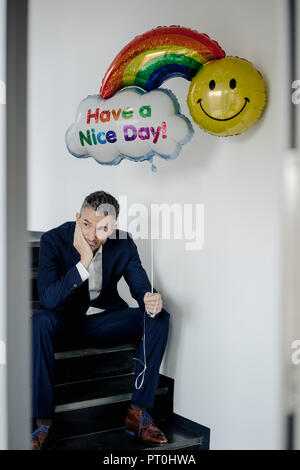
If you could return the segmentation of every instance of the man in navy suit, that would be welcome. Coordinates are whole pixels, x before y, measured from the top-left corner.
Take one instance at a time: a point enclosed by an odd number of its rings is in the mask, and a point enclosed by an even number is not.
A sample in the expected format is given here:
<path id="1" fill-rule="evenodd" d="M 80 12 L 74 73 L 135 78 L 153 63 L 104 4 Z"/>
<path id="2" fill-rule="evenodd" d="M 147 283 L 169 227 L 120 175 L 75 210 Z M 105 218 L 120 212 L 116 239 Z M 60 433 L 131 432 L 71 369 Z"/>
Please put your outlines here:
<path id="1" fill-rule="evenodd" d="M 43 234 L 40 243 L 40 254 L 38 276 L 38 289 L 40 301 L 40 309 L 33 315 L 32 348 L 32 398 L 33 418 L 36 418 L 36 428 L 32 436 L 32 449 L 39 450 L 48 447 L 54 435 L 53 421 L 54 409 L 53 386 L 56 345 L 77 338 L 87 338 L 93 345 L 106 346 L 130 342 L 137 343 L 137 361 L 135 373 L 135 387 L 125 421 L 127 434 L 149 444 L 165 444 L 168 438 L 159 430 L 146 410 L 153 407 L 160 366 L 167 344 L 170 314 L 163 308 L 160 294 L 154 288 L 152 294 L 149 280 L 140 260 L 136 245 L 129 233 L 116 229 L 116 223 L 119 212 L 119 204 L 113 196 L 103 191 L 97 191 L 86 197 L 74 222 L 67 222 Z M 130 308 L 120 296 L 117 289 L 117 283 L 123 275 L 133 297 L 138 302 L 139 308 Z M 145 344 L 147 369 L 145 371 L 144 344 Z M 144 370 L 142 381 L 140 377 Z"/>

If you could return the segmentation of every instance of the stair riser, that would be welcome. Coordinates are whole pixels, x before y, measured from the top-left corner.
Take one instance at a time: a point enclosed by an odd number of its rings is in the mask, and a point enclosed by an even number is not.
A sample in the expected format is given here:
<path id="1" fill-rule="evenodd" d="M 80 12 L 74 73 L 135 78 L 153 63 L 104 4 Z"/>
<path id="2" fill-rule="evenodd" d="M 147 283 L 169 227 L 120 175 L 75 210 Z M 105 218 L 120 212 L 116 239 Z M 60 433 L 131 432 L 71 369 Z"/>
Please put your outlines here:
<path id="1" fill-rule="evenodd" d="M 93 446 L 90 442 L 89 436 L 85 439 L 75 440 L 58 441 L 56 448 L 59 450 L 108 450 L 115 451 L 117 448 L 114 446 L 110 446 L 109 439 L 103 445 Z M 191 451 L 204 450 L 201 444 L 197 444 L 188 446 L 180 447 L 180 445 L 176 446 L 172 446 L 171 449 L 164 445 L 158 448 L 151 448 L 154 450 L 159 450 L 159 452 L 165 452 L 169 450 L 175 451 L 180 451 L 184 452 Z M 137 445 L 132 443 L 132 447 L 128 447 L 126 450 L 137 450 Z M 120 444 L 119 450 L 124 450 L 125 441 Z M 124 434 L 123 439 L 128 441 L 127 437 L 124 429 Z M 142 450 L 142 447 L 138 447 L 138 450 Z"/>
<path id="2" fill-rule="evenodd" d="M 98 378 L 131 373 L 134 371 L 136 361 L 132 360 L 135 356 L 135 350 L 129 350 L 127 351 L 119 351 L 103 354 L 56 360 L 55 369 L 55 384 L 59 384 L 93 378 Z"/>
<path id="3" fill-rule="evenodd" d="M 119 428 L 125 426 L 125 419 L 130 401 L 127 401 L 114 403 L 107 405 L 87 408 L 59 413 L 56 413 L 57 437 L 61 438 L 74 436 Z M 153 419 L 167 418 L 172 414 L 173 400 L 169 390 L 165 395 L 157 395 L 155 401 L 155 416 L 152 412 Z"/>
<path id="4" fill-rule="evenodd" d="M 58 385 L 54 387 L 55 397 L 55 402 L 56 406 L 70 406 L 74 407 L 74 404 L 81 402 L 93 400 L 102 400 L 102 404 L 110 403 L 113 401 L 117 401 L 116 397 L 119 397 L 120 401 L 121 401 L 127 398 L 123 395 L 131 394 L 135 387 L 134 374 L 124 374 L 105 378 L 81 381 Z M 162 375 L 159 375 L 158 388 L 160 392 L 173 386 L 173 379 L 171 379 Z"/>
<path id="5" fill-rule="evenodd" d="M 68 384 L 64 384 L 54 387 L 55 395 L 55 405 L 62 405 L 66 403 L 80 402 L 80 401 L 103 398 L 109 398 L 113 396 L 119 396 L 132 390 L 134 386 L 134 374 L 126 374 L 126 375 L 104 378 L 97 380 L 89 380 L 81 382 L 75 382 Z"/>

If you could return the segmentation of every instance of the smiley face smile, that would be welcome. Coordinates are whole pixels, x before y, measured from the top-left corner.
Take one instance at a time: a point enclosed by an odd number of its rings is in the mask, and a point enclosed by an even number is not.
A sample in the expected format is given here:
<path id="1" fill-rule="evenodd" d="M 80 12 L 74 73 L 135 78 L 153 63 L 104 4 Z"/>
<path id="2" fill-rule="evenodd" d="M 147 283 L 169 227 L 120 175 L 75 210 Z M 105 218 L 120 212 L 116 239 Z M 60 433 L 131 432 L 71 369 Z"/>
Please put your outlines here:
<path id="1" fill-rule="evenodd" d="M 227 121 L 232 119 L 239 115 L 244 109 L 248 101 L 248 103 L 250 102 L 249 98 L 245 97 L 245 102 L 243 106 L 239 112 L 234 115 L 230 117 L 221 119 L 222 118 L 216 118 L 208 114 L 204 109 L 201 102 L 202 101 L 201 97 L 197 102 L 197 104 L 200 104 L 200 106 L 203 112 L 210 118 L 217 121 Z"/>

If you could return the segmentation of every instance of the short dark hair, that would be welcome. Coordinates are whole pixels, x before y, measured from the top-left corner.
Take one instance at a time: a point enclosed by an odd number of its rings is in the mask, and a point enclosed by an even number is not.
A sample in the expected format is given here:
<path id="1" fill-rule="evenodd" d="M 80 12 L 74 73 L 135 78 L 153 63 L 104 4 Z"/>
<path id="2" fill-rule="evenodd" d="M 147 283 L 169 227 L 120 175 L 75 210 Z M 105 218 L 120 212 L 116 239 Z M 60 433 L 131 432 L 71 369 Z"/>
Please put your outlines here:
<path id="1" fill-rule="evenodd" d="M 88 195 L 84 200 L 80 210 L 80 216 L 82 211 L 85 207 L 90 207 L 96 211 L 100 209 L 104 216 L 109 214 L 113 215 L 117 220 L 119 213 L 119 204 L 117 200 L 110 194 L 104 191 L 97 191 Z"/>

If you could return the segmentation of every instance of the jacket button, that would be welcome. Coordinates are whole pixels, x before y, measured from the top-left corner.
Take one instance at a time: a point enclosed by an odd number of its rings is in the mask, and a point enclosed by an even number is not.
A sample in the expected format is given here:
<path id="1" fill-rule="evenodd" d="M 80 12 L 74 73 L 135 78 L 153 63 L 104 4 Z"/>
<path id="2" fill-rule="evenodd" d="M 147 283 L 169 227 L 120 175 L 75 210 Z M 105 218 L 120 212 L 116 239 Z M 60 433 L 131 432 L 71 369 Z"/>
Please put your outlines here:
<path id="1" fill-rule="evenodd" d="M 74 283 L 73 288 L 76 288 L 77 286 L 77 284 L 75 284 Z"/>

